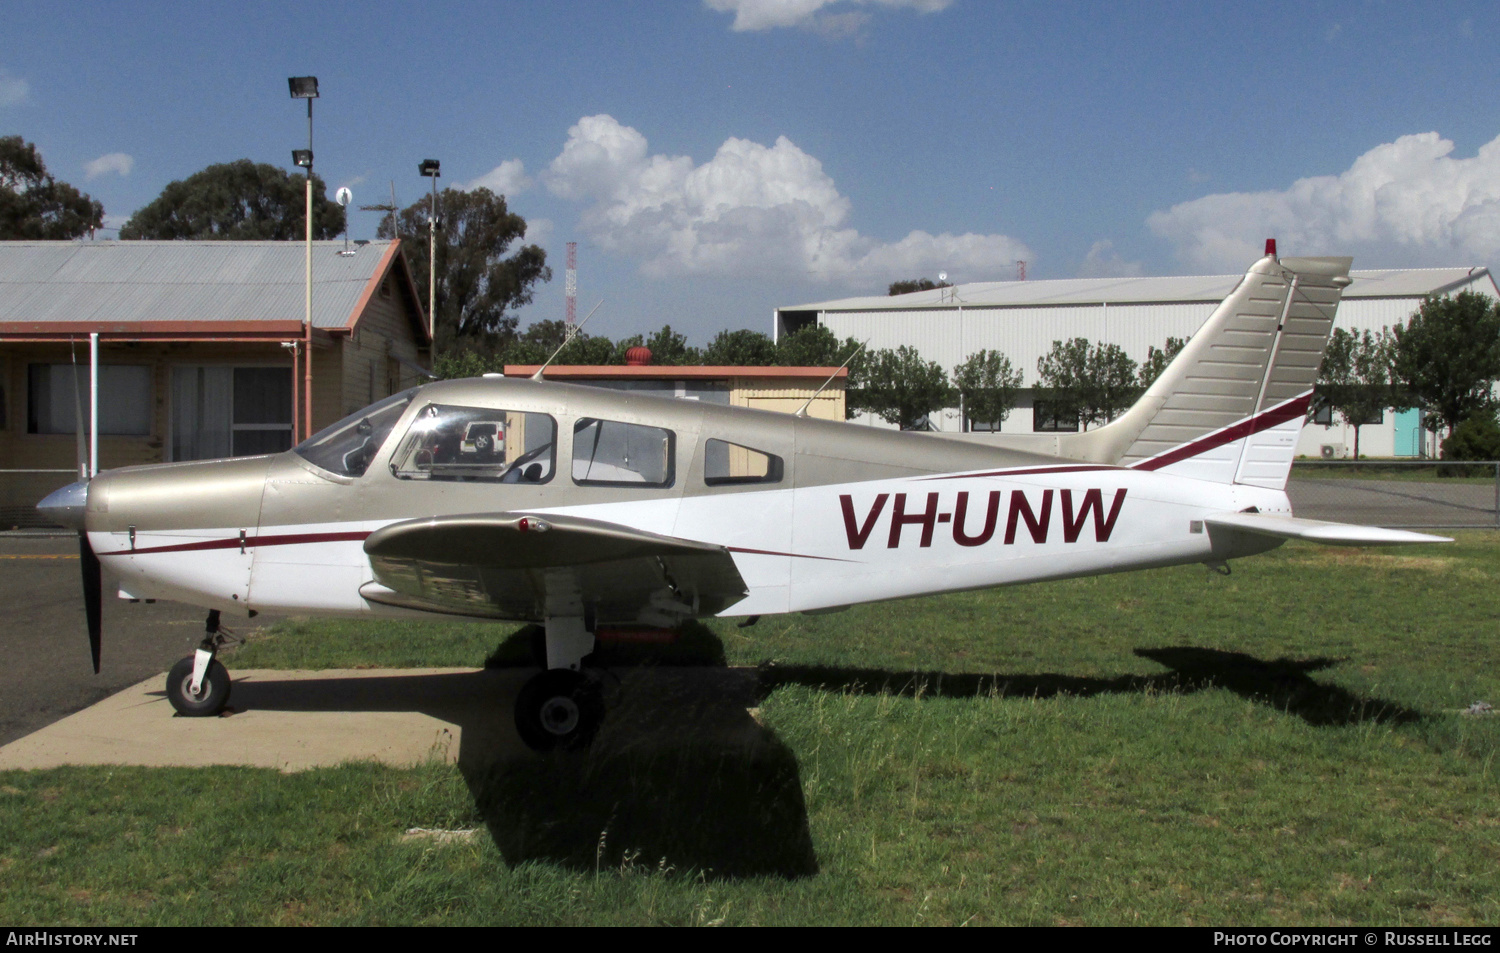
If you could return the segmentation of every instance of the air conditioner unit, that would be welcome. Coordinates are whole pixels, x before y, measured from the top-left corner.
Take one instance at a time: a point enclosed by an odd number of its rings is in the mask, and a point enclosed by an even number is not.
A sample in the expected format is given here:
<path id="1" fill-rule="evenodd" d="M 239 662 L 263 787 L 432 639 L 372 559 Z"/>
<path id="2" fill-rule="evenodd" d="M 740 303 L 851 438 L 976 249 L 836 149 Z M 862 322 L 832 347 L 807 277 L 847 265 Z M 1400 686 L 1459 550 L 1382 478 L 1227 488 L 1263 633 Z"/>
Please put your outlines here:
<path id="1" fill-rule="evenodd" d="M 1341 458 L 1345 456 L 1345 446 L 1341 443 L 1326 443 L 1321 445 L 1320 451 L 1322 459 L 1329 460 L 1337 458 Z"/>

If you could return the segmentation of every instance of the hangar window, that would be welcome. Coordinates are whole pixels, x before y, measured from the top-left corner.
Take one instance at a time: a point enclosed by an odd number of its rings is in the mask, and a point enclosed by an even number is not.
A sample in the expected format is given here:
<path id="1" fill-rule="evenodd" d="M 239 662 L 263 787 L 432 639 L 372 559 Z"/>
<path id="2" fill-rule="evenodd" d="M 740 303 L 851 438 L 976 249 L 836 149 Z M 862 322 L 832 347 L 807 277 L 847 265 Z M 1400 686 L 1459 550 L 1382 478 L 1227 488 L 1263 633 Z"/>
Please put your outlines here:
<path id="1" fill-rule="evenodd" d="M 1080 429 L 1077 411 L 1065 407 L 1062 401 L 1036 399 L 1033 405 L 1033 432 L 1076 432 Z"/>
<path id="2" fill-rule="evenodd" d="M 784 468 L 780 457 L 743 446 L 716 439 L 708 439 L 705 444 L 704 481 L 709 486 L 755 484 L 772 484 L 781 482 Z"/>
<path id="3" fill-rule="evenodd" d="M 581 485 L 652 486 L 665 487 L 673 483 L 675 437 L 672 431 L 656 427 L 582 417 L 574 426 L 572 475 L 575 482 Z"/>
<path id="4" fill-rule="evenodd" d="M 518 483 L 543 483 L 550 480 L 554 471 L 556 423 L 549 415 L 506 410 L 429 404 L 418 413 L 391 461 L 392 472 L 400 479 Z"/>

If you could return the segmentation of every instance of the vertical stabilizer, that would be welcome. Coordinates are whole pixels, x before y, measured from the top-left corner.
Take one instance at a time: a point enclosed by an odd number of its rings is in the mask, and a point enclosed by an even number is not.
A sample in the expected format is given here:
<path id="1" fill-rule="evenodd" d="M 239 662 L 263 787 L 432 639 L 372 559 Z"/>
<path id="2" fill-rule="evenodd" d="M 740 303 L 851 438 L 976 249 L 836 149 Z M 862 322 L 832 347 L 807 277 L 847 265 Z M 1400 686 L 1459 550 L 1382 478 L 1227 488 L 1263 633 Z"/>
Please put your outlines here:
<path id="1" fill-rule="evenodd" d="M 1226 483 L 1242 483 L 1279 489 L 1284 487 L 1343 288 L 1349 284 L 1350 258 L 1276 258 L 1273 252 L 1257 262 L 1137 403 L 1112 424 L 1061 442 L 1060 449 L 1066 455 Z"/>

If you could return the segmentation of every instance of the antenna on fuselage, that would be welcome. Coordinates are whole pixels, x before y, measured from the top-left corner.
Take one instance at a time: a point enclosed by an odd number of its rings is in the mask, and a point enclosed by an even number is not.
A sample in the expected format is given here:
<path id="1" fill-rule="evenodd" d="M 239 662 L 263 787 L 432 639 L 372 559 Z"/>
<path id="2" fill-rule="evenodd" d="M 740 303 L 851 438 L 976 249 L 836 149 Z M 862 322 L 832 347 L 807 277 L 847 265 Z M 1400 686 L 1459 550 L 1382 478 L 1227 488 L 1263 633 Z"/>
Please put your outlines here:
<path id="1" fill-rule="evenodd" d="M 561 351 L 570 342 L 589 320 L 602 304 L 604 299 L 600 300 L 588 314 L 583 321 L 578 323 L 577 328 L 570 333 L 565 332 L 565 339 L 532 376 L 532 380 L 542 380 L 545 368 L 551 364 Z"/>
<path id="2" fill-rule="evenodd" d="M 868 342 L 861 342 L 861 344 L 844 362 L 814 393 L 795 414 L 795 416 L 808 416 L 807 411 L 812 403 L 834 380 L 838 376 L 838 372 L 846 368 L 859 353 L 864 349 Z"/>

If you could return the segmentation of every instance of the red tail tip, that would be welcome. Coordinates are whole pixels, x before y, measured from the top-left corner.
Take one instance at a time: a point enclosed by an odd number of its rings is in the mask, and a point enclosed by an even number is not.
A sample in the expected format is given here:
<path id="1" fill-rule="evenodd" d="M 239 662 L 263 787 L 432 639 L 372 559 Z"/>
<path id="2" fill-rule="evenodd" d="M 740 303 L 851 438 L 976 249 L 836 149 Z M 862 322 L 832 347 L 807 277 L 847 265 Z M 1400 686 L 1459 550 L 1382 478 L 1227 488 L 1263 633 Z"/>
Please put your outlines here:
<path id="1" fill-rule="evenodd" d="M 1274 259 L 1277 257 L 1277 247 L 1275 238 L 1267 238 L 1265 245 L 1265 255 Z"/>

